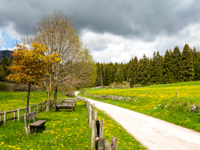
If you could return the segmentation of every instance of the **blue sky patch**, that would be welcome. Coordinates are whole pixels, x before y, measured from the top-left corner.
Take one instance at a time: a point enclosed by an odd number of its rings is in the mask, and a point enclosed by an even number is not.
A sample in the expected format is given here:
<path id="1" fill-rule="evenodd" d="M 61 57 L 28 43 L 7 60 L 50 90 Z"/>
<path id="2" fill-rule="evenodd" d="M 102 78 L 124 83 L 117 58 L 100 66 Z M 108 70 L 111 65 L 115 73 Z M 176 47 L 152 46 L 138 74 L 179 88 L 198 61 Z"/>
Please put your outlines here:
<path id="1" fill-rule="evenodd" d="M 0 45 L 0 50 L 4 47 L 6 49 L 11 48 L 17 46 L 15 45 L 21 43 L 21 41 L 20 40 L 11 38 L 4 30 L 1 34 L 3 38 L 4 42 L 3 40 L 4 44 L 2 45 Z"/>

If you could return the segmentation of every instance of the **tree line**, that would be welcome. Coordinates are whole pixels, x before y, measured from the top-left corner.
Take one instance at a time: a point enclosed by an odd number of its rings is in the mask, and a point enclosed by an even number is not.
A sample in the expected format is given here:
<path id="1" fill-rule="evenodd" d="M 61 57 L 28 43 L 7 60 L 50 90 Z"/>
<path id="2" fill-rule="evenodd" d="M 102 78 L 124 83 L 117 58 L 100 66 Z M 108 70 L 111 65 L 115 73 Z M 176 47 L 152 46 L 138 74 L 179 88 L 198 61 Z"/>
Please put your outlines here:
<path id="1" fill-rule="evenodd" d="M 5 72 L 0 75 L 1 79 L 5 78 L 4 79 L 25 84 L 28 85 L 27 109 L 29 105 L 30 86 L 34 84 L 41 86 L 46 90 L 47 94 L 47 104 L 46 111 L 49 111 L 50 99 L 50 93 L 54 90 L 54 105 L 57 101 L 57 91 L 61 88 L 66 88 L 70 87 L 77 88 L 89 87 L 93 86 L 95 81 L 96 77 L 95 63 L 87 47 L 82 42 L 79 34 L 75 25 L 64 15 L 62 11 L 54 11 L 52 15 L 45 15 L 36 27 L 34 36 L 30 38 L 26 38 L 22 39 L 22 44 L 16 46 L 18 47 L 14 50 L 12 63 L 8 63 L 3 61 L 0 65 L 0 71 Z M 24 45 L 31 45 L 30 49 Z M 7 74 L 6 70 L 10 71 Z"/>
<path id="2" fill-rule="evenodd" d="M 164 57 L 158 52 L 154 52 L 152 58 L 147 58 L 145 54 L 143 56 L 140 60 L 136 56 L 127 63 L 122 63 L 120 64 L 111 62 L 106 64 L 104 63 L 96 63 L 97 69 L 97 73 L 96 86 L 107 86 L 115 82 L 118 83 L 123 83 L 124 81 L 129 82 L 131 88 L 132 87 L 137 84 L 145 85 L 173 83 L 187 81 L 195 81 L 200 79 L 200 52 L 197 52 L 195 47 L 191 49 L 187 43 L 181 52 L 177 46 L 172 50 L 166 50 Z"/>

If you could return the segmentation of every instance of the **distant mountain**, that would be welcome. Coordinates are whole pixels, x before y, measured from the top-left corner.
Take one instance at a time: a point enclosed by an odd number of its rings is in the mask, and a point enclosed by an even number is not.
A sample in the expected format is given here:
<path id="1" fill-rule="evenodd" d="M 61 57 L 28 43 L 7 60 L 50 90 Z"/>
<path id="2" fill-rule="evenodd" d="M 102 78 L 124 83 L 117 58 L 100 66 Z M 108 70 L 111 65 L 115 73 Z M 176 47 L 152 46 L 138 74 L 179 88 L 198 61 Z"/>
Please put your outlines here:
<path id="1" fill-rule="evenodd" d="M 1 61 L 6 57 L 10 58 L 13 52 L 14 51 L 6 50 L 0 50 L 0 61 Z"/>

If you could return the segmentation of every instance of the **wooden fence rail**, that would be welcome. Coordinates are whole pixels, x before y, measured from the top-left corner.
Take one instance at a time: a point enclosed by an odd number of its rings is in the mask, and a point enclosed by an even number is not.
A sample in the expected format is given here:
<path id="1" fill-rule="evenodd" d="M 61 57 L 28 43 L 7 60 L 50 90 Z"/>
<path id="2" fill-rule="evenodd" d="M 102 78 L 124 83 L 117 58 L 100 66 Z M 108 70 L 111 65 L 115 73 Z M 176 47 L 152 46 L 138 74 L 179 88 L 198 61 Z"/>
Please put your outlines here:
<path id="1" fill-rule="evenodd" d="M 86 101 L 86 105 L 88 110 L 88 119 L 90 128 L 92 128 L 91 145 L 91 149 L 94 150 L 94 149 L 101 150 L 117 150 L 118 148 L 118 138 L 114 137 L 112 139 L 112 144 L 110 144 L 109 140 L 105 140 L 104 135 L 104 130 L 103 125 L 104 121 L 103 119 L 99 120 L 101 121 L 97 120 L 97 110 L 95 110 L 95 107 L 93 103 L 93 105 L 88 101 Z M 96 146 L 97 144 L 97 148 Z"/>
<path id="2" fill-rule="evenodd" d="M 23 113 L 21 116 L 20 111 L 25 110 L 28 108 L 27 107 L 23 108 L 14 108 L 14 110 L 9 110 L 11 111 L 4 110 L 4 111 L 3 113 L 0 109 L 0 125 L 3 122 L 5 125 L 8 120 L 12 120 L 16 121 L 16 118 L 19 122 L 20 120 L 20 118 L 25 116 L 24 115 Z M 29 113 L 33 111 L 37 111 L 35 112 L 39 113 L 37 112 L 42 111 L 46 109 L 47 103 L 46 101 L 42 103 L 29 106 Z M 8 118 L 8 114 L 10 113 L 13 113 L 13 117 L 12 118 Z M 50 102 L 51 106 L 53 104 L 53 100 L 51 100 Z"/>

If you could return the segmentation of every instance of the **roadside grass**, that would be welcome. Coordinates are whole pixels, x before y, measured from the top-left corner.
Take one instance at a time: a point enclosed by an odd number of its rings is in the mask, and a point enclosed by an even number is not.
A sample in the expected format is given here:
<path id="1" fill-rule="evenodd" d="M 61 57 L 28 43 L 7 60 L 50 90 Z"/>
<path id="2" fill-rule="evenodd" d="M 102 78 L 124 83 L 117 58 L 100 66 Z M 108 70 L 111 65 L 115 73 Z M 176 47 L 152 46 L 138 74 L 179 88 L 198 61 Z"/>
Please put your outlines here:
<path id="1" fill-rule="evenodd" d="M 71 150 L 78 149 L 90 149 L 90 143 L 91 131 L 88 126 L 86 104 L 83 102 L 77 102 L 76 111 L 72 112 L 64 110 L 60 110 L 59 112 L 54 112 L 53 108 L 50 109 L 50 112 L 39 112 L 36 120 L 47 120 L 45 126 L 46 130 L 45 131 L 33 134 L 27 136 L 25 133 L 24 124 L 23 118 L 20 119 L 20 122 L 16 121 L 9 121 L 5 124 L 0 125 L 0 149 L 27 149 L 32 150 L 30 149 L 36 150 L 43 149 L 41 150 L 54 149 L 67 149 Z M 13 108 L 21 108 L 26 107 L 26 102 L 27 92 L 0 92 L 0 110 L 13 110 Z M 46 100 L 46 92 L 31 92 L 30 101 L 30 105 L 43 102 Z M 58 93 L 58 97 L 64 97 L 64 93 Z"/>
<path id="2" fill-rule="evenodd" d="M 88 149 L 90 146 L 91 135 L 91 131 L 88 125 L 87 116 L 87 112 L 86 107 L 84 102 L 78 102 L 76 106 L 76 111 L 72 112 L 64 110 L 56 112 L 52 109 L 48 112 L 42 112 L 38 113 L 37 120 L 47 120 L 45 127 L 45 131 L 37 133 L 26 135 L 24 128 L 24 122 L 22 118 L 19 123 L 17 120 L 16 122 L 12 121 L 7 122 L 7 124 L 0 126 L 0 145 L 1 149 L 30 149 L 37 150 L 42 149 L 40 150 L 57 149 L 66 149 L 71 150 L 78 149 L 76 150 Z"/>
<path id="3" fill-rule="evenodd" d="M 4 150 L 13 149 L 13 150 L 17 149 L 42 150 L 46 150 L 53 149 L 57 150 L 61 149 L 72 150 L 87 150 L 91 149 L 91 130 L 88 123 L 88 114 L 85 102 L 81 101 L 77 103 L 75 112 L 71 112 L 67 110 L 62 110 L 61 108 L 59 112 L 54 112 L 54 108 L 50 108 L 50 112 L 39 112 L 36 120 L 48 120 L 45 124 L 45 131 L 32 134 L 27 136 L 25 133 L 23 117 L 18 121 L 9 121 L 5 124 L 0 125 L 0 149 Z M 142 149 L 146 149 L 130 135 L 119 125 L 114 121 L 102 112 L 98 110 L 98 118 L 105 120 L 104 124 L 105 138 L 110 140 L 111 143 L 111 137 L 117 137 L 119 140 L 118 149 L 121 150 Z M 26 106 L 26 100 L 27 92 L 0 92 L 0 110 L 13 110 L 14 107 L 18 108 L 19 107 L 21 108 Z M 30 104 L 40 103 L 46 100 L 46 92 L 31 92 Z M 59 93 L 57 97 L 64 97 L 64 93 Z M 28 122 L 32 124 L 32 121 Z"/>
<path id="4" fill-rule="evenodd" d="M 116 122 L 112 119 L 106 115 L 101 111 L 97 109 L 97 120 L 104 119 L 104 137 L 105 139 L 110 141 L 111 144 L 112 142 L 111 140 L 113 136 L 118 138 L 118 149 L 121 150 L 145 150 L 146 148 L 140 143 L 136 140 L 124 129 Z"/>
<path id="5" fill-rule="evenodd" d="M 200 132 L 200 109 L 196 112 L 189 111 L 193 105 L 195 105 L 200 108 L 200 80 L 195 82 L 186 82 L 169 84 L 159 85 L 154 85 L 145 87 L 141 87 L 128 89 L 115 89 L 111 88 L 101 89 L 87 89 L 84 94 L 90 94 L 87 97 L 100 101 L 112 104 L 132 110 L 146 114 L 178 125 L 195 130 Z M 99 98 L 95 95 L 113 95 L 125 97 L 129 97 L 132 99 L 127 101 Z M 177 92 L 177 98 L 176 95 L 176 90 Z"/>
<path id="6" fill-rule="evenodd" d="M 13 108 L 22 108 L 26 107 L 27 101 L 27 92 L 14 92 L 4 91 L 0 91 L 0 110 L 4 111 L 5 110 L 13 110 Z M 46 92 L 31 92 L 30 95 L 30 99 L 29 101 L 30 105 L 35 105 L 33 104 L 41 103 L 47 100 L 47 96 Z M 58 98 L 63 98 L 64 96 L 65 98 L 64 93 L 58 92 Z M 51 98 L 53 98 L 53 91 L 51 94 Z"/>

